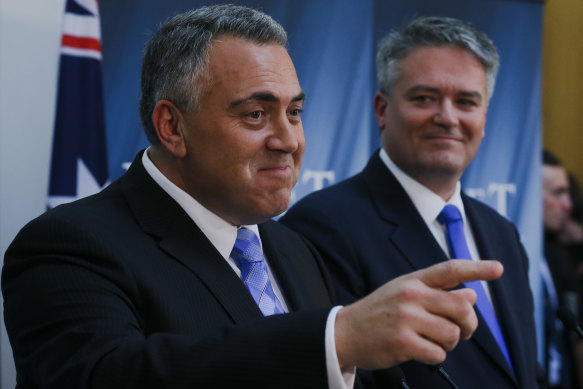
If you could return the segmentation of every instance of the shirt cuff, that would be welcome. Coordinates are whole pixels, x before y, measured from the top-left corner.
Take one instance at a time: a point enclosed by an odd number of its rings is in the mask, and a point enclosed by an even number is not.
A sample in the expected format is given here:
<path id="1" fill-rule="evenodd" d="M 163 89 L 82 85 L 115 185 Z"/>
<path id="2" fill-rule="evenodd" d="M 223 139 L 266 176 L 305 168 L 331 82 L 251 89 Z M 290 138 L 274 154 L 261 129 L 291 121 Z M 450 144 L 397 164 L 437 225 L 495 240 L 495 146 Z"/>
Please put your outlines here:
<path id="1" fill-rule="evenodd" d="M 338 311 L 343 307 L 341 306 L 335 306 L 330 312 L 327 319 L 325 331 L 325 349 L 327 373 L 329 389 L 351 389 L 354 387 L 356 367 L 355 367 L 349 372 L 343 374 L 340 367 L 335 345 L 335 322 Z"/>

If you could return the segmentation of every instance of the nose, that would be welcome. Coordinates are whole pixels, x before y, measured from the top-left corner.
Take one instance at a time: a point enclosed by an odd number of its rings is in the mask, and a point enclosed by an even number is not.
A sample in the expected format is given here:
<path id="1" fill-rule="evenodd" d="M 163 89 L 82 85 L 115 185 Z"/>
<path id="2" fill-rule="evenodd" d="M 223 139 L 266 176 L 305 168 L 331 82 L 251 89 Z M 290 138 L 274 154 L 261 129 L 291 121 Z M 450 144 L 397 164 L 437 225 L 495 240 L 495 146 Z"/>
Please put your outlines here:
<path id="1" fill-rule="evenodd" d="M 303 130 L 301 122 L 292 123 L 286 114 L 279 116 L 273 123 L 273 132 L 269 137 L 267 143 L 268 149 L 287 153 L 294 153 L 300 147 L 301 141 L 303 138 Z"/>
<path id="2" fill-rule="evenodd" d="M 570 212 L 572 210 L 573 206 L 573 204 L 569 193 L 564 193 L 566 194 L 562 197 L 562 201 L 563 209 L 564 209 L 568 212 Z"/>
<path id="3" fill-rule="evenodd" d="M 433 119 L 436 124 L 443 126 L 447 128 L 452 127 L 458 125 L 459 121 L 456 110 L 455 106 L 451 99 L 443 99 L 437 107 L 437 111 L 435 114 Z"/>

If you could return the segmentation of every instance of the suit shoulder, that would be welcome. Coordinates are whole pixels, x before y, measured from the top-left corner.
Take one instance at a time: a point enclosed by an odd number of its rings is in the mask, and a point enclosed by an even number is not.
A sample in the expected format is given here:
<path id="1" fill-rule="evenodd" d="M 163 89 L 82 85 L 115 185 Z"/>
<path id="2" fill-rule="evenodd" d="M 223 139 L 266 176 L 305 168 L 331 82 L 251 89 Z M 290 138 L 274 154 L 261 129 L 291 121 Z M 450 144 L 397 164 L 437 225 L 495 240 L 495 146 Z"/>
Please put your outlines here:
<path id="1" fill-rule="evenodd" d="M 464 204 L 466 212 L 470 222 L 477 231 L 487 232 L 489 236 L 496 236 L 500 239 L 507 242 L 513 240 L 520 243 L 520 234 L 515 224 L 509 219 L 488 205 L 478 200 L 470 198 L 464 195 Z"/>
<path id="2" fill-rule="evenodd" d="M 493 208 L 487 204 L 481 201 L 468 196 L 464 194 L 463 197 L 464 205 L 467 210 L 478 215 L 482 218 L 487 218 L 495 222 L 514 226 L 511 220 L 501 214 Z"/>
<path id="3" fill-rule="evenodd" d="M 35 245 L 44 242 L 48 244 L 53 241 L 67 237 L 71 239 L 91 236 L 86 233 L 92 230 L 106 231 L 120 225 L 121 215 L 124 211 L 123 197 L 116 194 L 115 182 L 100 193 L 53 208 L 44 212 L 24 225 L 15 238 L 13 244 L 20 242 L 35 242 Z"/>
<path id="4" fill-rule="evenodd" d="M 302 235 L 283 224 L 277 221 L 271 220 L 260 225 L 260 232 L 278 245 L 278 246 L 285 250 L 287 248 L 292 248 L 296 249 L 302 246 L 308 246 L 306 240 Z"/>
<path id="5" fill-rule="evenodd" d="M 312 192 L 295 203 L 286 214 L 290 212 L 294 213 L 296 209 L 307 208 L 313 208 L 322 209 L 344 207 L 347 200 L 353 201 L 362 197 L 366 192 L 366 186 L 360 173 L 356 175 L 322 189 Z"/>

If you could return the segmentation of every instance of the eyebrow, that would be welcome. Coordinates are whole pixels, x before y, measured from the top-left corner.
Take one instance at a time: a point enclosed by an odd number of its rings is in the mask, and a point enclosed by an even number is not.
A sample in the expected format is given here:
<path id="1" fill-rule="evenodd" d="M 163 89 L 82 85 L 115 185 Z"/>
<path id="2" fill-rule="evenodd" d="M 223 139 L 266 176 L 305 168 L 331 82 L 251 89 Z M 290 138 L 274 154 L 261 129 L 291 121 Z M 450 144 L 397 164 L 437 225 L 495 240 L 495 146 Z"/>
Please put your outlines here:
<path id="1" fill-rule="evenodd" d="M 229 108 L 233 108 L 242 104 L 244 104 L 250 101 L 280 102 L 280 98 L 269 92 L 258 92 L 250 95 L 244 98 L 235 100 L 229 104 Z M 298 95 L 294 96 L 291 100 L 291 102 L 301 101 L 305 100 L 305 94 L 302 90 Z"/>
<path id="2" fill-rule="evenodd" d="M 406 95 L 411 95 L 416 93 L 421 92 L 440 93 L 439 89 L 437 88 L 421 85 L 417 85 L 412 87 L 406 91 Z M 457 94 L 465 97 L 469 97 L 477 99 L 481 101 L 482 99 L 482 94 L 477 91 L 461 91 Z"/>

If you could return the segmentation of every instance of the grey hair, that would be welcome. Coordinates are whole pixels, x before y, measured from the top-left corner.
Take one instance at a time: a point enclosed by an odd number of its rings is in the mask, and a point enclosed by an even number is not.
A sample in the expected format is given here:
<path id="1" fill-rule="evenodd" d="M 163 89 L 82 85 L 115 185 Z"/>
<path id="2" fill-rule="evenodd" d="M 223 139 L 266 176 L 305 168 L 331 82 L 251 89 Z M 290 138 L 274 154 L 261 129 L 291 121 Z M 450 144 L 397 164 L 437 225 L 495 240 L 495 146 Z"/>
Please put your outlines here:
<path id="1" fill-rule="evenodd" d="M 389 96 L 401 72 L 400 63 L 402 59 L 415 50 L 423 47 L 446 46 L 451 46 L 459 48 L 472 54 L 481 64 L 486 74 L 486 93 L 488 100 L 493 95 L 496 77 L 499 67 L 499 56 L 496 48 L 488 36 L 471 25 L 458 19 L 443 17 L 421 17 L 414 20 L 401 30 L 389 32 L 379 43 L 376 60 L 379 90 Z"/>
<path id="2" fill-rule="evenodd" d="M 152 119 L 153 111 L 158 101 L 166 98 L 181 109 L 192 112 L 197 110 L 200 96 L 205 87 L 205 77 L 209 62 L 208 54 L 214 40 L 219 36 L 228 35 L 259 44 L 272 43 L 287 47 L 287 35 L 283 27 L 269 16 L 259 11 L 250 8 L 232 5 L 216 5 L 204 7 L 177 15 L 164 22 L 145 45 L 142 61 L 141 86 L 141 96 L 139 106 L 141 121 L 148 139 L 152 145 L 160 144 Z"/>

